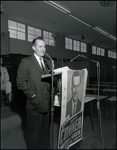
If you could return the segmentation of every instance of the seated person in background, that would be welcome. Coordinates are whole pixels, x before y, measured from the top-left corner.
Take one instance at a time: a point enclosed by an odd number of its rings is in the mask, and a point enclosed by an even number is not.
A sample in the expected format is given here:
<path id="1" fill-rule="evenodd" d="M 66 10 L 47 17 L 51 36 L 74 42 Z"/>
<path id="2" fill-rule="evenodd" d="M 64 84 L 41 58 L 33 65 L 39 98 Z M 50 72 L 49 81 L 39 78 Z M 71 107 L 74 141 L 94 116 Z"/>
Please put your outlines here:
<path id="1" fill-rule="evenodd" d="M 9 80 L 9 75 L 7 70 L 8 69 L 2 66 L 3 60 L 1 56 L 0 58 L 0 62 L 1 60 L 0 67 L 0 74 L 1 78 L 0 82 L 1 88 L 1 93 L 2 91 L 5 92 L 6 99 L 5 100 L 4 105 L 6 105 L 6 106 L 10 104 L 11 100 L 12 90 L 11 91 L 11 86 L 12 86 L 10 81 Z"/>

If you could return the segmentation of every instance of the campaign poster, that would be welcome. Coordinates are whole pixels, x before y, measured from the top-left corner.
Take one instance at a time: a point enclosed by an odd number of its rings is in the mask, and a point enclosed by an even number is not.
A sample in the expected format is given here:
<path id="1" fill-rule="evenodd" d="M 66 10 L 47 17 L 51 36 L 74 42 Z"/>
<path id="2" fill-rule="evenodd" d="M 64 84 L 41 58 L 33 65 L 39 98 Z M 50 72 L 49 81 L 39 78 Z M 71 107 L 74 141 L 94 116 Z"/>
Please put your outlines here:
<path id="1" fill-rule="evenodd" d="M 66 70 L 62 72 L 62 90 L 61 109 L 61 116 L 59 132 L 58 147 L 58 149 L 68 149 L 73 145 L 80 141 L 83 137 L 83 117 L 84 105 L 86 89 L 87 77 L 87 73 L 88 75 L 87 69 L 84 69 L 80 70 Z"/>

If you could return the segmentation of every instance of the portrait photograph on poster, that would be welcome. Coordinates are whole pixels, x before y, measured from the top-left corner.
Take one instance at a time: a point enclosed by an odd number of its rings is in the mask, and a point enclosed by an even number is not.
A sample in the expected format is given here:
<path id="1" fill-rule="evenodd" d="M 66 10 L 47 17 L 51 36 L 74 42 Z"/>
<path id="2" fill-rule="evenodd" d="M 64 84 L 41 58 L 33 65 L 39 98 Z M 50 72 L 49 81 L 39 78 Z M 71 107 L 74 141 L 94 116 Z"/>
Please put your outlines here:
<path id="1" fill-rule="evenodd" d="M 58 149 L 67 149 L 78 142 L 82 139 L 83 120 L 83 115 L 85 96 L 86 90 L 87 76 L 88 74 L 87 69 L 84 69 L 80 70 L 67 70 L 62 73 L 62 92 L 61 111 L 61 116 L 59 132 Z"/>

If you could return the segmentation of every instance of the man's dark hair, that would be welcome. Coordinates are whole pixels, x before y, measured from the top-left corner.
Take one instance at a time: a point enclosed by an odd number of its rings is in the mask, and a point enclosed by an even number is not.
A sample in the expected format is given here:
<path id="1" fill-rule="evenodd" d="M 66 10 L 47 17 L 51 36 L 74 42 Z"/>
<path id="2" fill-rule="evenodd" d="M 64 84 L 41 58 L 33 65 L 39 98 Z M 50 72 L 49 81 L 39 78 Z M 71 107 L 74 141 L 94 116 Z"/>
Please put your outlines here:
<path id="1" fill-rule="evenodd" d="M 32 44 L 32 46 L 34 46 L 37 40 L 42 40 L 43 41 L 45 40 L 41 37 L 36 37 L 38 38 L 33 39 Z"/>

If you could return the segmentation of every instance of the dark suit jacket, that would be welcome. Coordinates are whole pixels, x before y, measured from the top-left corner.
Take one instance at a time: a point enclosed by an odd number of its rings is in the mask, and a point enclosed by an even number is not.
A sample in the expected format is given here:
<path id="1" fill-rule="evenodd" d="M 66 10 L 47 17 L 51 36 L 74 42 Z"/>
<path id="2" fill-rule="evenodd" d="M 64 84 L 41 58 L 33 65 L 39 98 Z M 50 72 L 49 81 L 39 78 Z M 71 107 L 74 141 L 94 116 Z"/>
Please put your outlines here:
<path id="1" fill-rule="evenodd" d="M 66 111 L 66 118 L 69 114 L 70 119 L 72 116 L 72 103 L 73 99 L 72 98 L 67 102 Z M 78 98 L 77 102 L 76 111 L 76 113 L 80 111 L 81 107 L 81 102 Z"/>
<path id="2" fill-rule="evenodd" d="M 27 109 L 32 109 L 38 112 L 46 112 L 48 111 L 48 107 L 49 101 L 48 103 L 50 96 L 50 84 L 45 82 L 42 82 L 41 80 L 41 76 L 43 73 L 34 55 L 27 57 L 22 59 L 17 72 L 17 77 L 16 82 L 17 80 L 17 85 L 18 89 L 22 90 L 26 97 L 27 97 L 26 106 Z M 46 58 L 44 58 L 44 60 L 46 68 L 47 71 L 45 72 L 49 73 L 48 69 L 49 70 L 51 70 L 51 61 Z M 31 98 L 35 93 L 36 95 L 36 97 L 35 98 Z"/>

